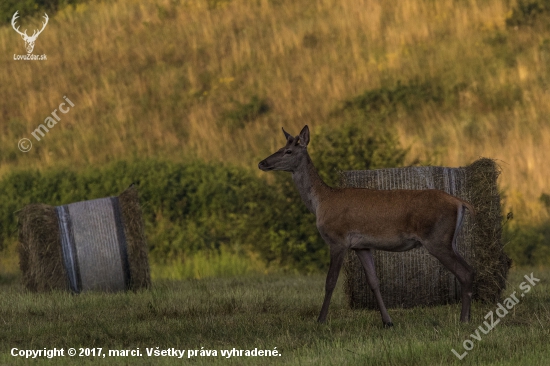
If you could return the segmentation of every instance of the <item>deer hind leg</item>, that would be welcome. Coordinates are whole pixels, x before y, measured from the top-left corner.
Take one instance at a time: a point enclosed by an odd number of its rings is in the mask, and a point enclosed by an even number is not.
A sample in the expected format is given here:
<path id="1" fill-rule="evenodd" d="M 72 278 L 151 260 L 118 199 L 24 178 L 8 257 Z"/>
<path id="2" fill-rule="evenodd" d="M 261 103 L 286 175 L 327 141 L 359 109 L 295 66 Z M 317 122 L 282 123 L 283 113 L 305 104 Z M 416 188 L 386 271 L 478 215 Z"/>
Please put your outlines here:
<path id="1" fill-rule="evenodd" d="M 448 269 L 456 276 L 461 285 L 462 305 L 461 316 L 460 318 L 462 322 L 468 322 L 470 319 L 470 313 L 471 301 L 473 290 L 473 283 L 475 271 L 457 251 L 456 246 L 456 239 L 460 230 L 464 213 L 464 208 L 461 207 L 458 212 L 457 220 L 452 240 L 445 240 L 437 245 L 425 245 L 425 248 L 443 264 Z"/>
<path id="2" fill-rule="evenodd" d="M 329 243 L 330 249 L 330 262 L 329 269 L 326 280 L 325 292 L 325 296 L 321 311 L 318 320 L 318 322 L 322 323 L 326 322 L 326 318 L 327 316 L 330 303 L 333 292 L 336 285 L 343 262 L 346 249 L 345 247 L 334 244 L 334 245 Z"/>
<path id="3" fill-rule="evenodd" d="M 453 273 L 461 284 L 462 298 L 462 305 L 461 316 L 460 318 L 462 322 L 468 322 L 470 319 L 470 310 L 473 287 L 474 270 L 462 257 L 451 248 L 445 251 L 439 251 L 429 252 L 433 255 L 448 269 Z"/>
<path id="4" fill-rule="evenodd" d="M 373 292 L 375 296 L 382 318 L 385 327 L 389 327 L 393 326 L 393 324 L 385 306 L 380 292 L 379 285 L 379 281 L 376 274 L 374 260 L 371 249 L 363 249 L 359 250 L 354 250 L 360 260 L 365 271 L 366 276 L 369 286 Z"/>

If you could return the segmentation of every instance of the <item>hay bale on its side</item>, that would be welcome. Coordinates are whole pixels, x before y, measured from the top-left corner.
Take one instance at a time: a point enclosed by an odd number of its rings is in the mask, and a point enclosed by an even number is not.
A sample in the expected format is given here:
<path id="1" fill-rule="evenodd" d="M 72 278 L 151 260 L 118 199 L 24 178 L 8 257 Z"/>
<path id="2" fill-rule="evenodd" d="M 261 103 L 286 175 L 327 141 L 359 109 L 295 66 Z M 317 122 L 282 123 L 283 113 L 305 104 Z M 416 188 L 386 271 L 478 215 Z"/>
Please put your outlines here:
<path id="1" fill-rule="evenodd" d="M 88 201 L 57 207 L 41 204 L 26 205 L 19 213 L 19 243 L 20 267 L 23 273 L 23 282 L 30 291 L 69 290 L 76 292 L 89 289 L 94 290 L 114 291 L 122 289 L 136 290 L 150 286 L 150 278 L 144 227 L 136 188 L 130 187 L 118 197 Z M 110 209 L 107 219 L 86 211 L 88 207 Z M 119 282 L 122 286 L 113 286 L 113 273 L 121 276 Z M 81 217 L 89 217 L 93 222 L 81 221 Z M 109 227 L 105 228 L 105 221 Z M 109 217 L 114 219 L 114 224 Z"/>
<path id="2" fill-rule="evenodd" d="M 500 199 L 496 180 L 501 171 L 492 159 L 481 159 L 464 168 L 428 167 L 412 167 L 363 171 L 351 171 L 341 172 L 341 186 L 377 189 L 439 189 L 471 203 L 476 210 L 475 225 L 469 213 L 465 217 L 462 229 L 457 238 L 457 250 L 476 271 L 476 277 L 474 283 L 474 298 L 495 302 L 500 298 L 510 264 L 509 258 L 504 254 L 501 239 L 501 222 Z M 380 280 L 380 288 L 385 304 L 388 308 L 446 304 L 460 301 L 460 284 L 452 274 L 422 247 L 408 251 L 396 253 L 375 250 L 374 255 L 377 274 Z M 350 251 L 347 256 L 344 265 L 345 277 L 345 290 L 351 308 L 377 308 L 377 304 L 369 287 L 362 267 L 356 255 Z"/>

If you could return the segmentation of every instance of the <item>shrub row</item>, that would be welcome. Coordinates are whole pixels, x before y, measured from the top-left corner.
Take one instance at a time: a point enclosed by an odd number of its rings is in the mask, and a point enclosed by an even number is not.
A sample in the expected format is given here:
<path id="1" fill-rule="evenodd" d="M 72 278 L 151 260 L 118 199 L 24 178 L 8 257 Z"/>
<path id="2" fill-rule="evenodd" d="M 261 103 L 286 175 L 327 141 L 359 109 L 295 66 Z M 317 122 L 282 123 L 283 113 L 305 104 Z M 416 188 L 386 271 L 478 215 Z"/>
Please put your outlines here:
<path id="1" fill-rule="evenodd" d="M 186 253 L 190 254 L 205 249 L 219 249 L 220 245 L 243 246 L 264 254 L 264 259 L 269 262 L 276 261 L 280 264 L 300 267 L 299 262 L 308 263 L 300 258 L 301 252 L 310 252 L 314 258 L 320 246 L 313 232 L 296 233 L 298 227 L 312 226 L 306 224 L 300 225 L 300 221 L 312 221 L 310 217 L 300 215 L 300 206 L 287 201 L 280 190 L 268 186 L 266 182 L 244 169 L 195 161 L 187 163 L 148 160 L 132 162 L 119 161 L 100 168 L 93 167 L 77 171 L 69 168 L 50 170 L 42 172 L 22 170 L 7 175 L 0 182 L 0 190 L 3 194 L 0 216 L 3 237 L 14 236 L 16 229 L 16 211 L 28 203 L 42 203 L 57 205 L 108 196 L 117 195 L 133 182 L 139 182 L 140 195 L 152 259 L 160 261 Z"/>
<path id="2" fill-rule="evenodd" d="M 81 169 L 61 168 L 42 171 L 32 170 L 13 171 L 0 180 L 2 199 L 0 203 L 0 243 L 4 238 L 12 242 L 16 239 L 17 211 L 30 202 L 57 205 L 120 194 L 130 183 L 138 182 L 151 258 L 156 264 L 186 255 L 223 248 L 257 253 L 268 265 L 305 272 L 313 272 L 326 267 L 328 263 L 328 249 L 317 233 L 314 216 L 304 207 L 289 173 L 277 172 L 256 174 L 255 166 L 248 169 L 215 163 L 196 161 L 181 163 L 148 159 L 143 161 L 116 161 L 106 166 Z M 335 129 L 329 127 L 317 128 L 312 138 L 312 157 L 323 179 L 332 184 L 337 184 L 337 170 L 352 169 L 369 169 L 402 165 L 406 151 L 400 147 L 394 135 L 378 126 L 354 123 L 346 123 Z M 550 260 L 549 223 L 536 228 L 516 227 L 505 229 L 507 251 L 517 265 L 538 265 Z M 272 183 L 262 178 L 272 175 Z"/>
<path id="3" fill-rule="evenodd" d="M 9 173 L 0 180 L 0 192 L 4 193 L 0 207 L 0 237 L 14 239 L 16 234 L 16 212 L 29 202 L 58 205 L 119 194 L 133 182 L 138 182 L 151 258 L 158 262 L 185 254 L 191 254 L 203 250 L 218 250 L 221 246 L 257 252 L 268 264 L 309 272 L 325 267 L 329 260 L 326 246 L 317 233 L 314 214 L 309 213 L 301 201 L 289 174 L 282 172 L 265 173 L 264 178 L 271 174 L 274 182 L 270 184 L 256 173 L 256 166 L 247 169 L 215 163 L 192 161 L 186 163 L 152 160 L 139 161 L 117 161 L 102 167 L 90 167 L 83 169 L 61 168 L 42 171 L 32 170 L 20 170 Z M 364 169 L 396 165 L 403 162 L 404 150 L 400 149 L 396 139 L 387 130 L 361 127 L 351 122 L 336 129 L 324 128 L 312 137 L 318 147 L 313 152 L 313 158 L 321 168 L 323 177 L 337 176 L 335 169 Z M 335 156 L 347 157 L 338 160 Z"/>

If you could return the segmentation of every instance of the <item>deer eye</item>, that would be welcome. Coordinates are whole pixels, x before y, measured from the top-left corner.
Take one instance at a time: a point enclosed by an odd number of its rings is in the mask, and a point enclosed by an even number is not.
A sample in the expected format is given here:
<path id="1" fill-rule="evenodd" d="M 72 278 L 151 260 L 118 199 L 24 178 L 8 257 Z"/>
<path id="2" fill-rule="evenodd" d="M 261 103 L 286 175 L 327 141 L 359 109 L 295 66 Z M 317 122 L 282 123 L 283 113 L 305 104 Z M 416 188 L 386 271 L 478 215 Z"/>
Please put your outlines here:
<path id="1" fill-rule="evenodd" d="M 287 150 L 286 149 L 285 154 L 290 154 L 293 152 L 291 150 Z"/>

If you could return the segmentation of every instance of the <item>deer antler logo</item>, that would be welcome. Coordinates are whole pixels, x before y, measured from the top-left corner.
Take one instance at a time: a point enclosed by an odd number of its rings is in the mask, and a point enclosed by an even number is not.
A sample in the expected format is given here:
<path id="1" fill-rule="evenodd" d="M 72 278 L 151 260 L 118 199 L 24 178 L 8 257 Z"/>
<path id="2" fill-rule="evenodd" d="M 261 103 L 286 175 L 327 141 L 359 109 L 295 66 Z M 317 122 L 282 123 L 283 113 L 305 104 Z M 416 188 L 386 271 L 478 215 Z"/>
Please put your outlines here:
<path id="1" fill-rule="evenodd" d="M 46 13 L 44 17 L 45 21 L 40 31 L 34 30 L 33 35 L 28 37 L 26 29 L 24 32 L 19 31 L 19 25 L 16 29 L 16 20 L 18 17 L 18 10 L 13 16 L 11 23 L 13 28 L 17 33 L 21 35 L 25 43 L 25 47 L 28 54 L 31 54 L 34 48 L 35 42 L 38 36 L 43 31 L 47 24 L 49 19 Z"/>

